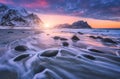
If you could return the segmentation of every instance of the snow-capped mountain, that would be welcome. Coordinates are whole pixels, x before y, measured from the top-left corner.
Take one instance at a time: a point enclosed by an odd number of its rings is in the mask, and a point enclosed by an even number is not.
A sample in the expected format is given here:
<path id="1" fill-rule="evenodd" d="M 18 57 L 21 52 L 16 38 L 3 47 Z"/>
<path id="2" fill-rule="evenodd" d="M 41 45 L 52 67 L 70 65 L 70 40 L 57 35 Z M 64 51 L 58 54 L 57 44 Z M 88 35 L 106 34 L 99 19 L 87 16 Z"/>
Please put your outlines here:
<path id="1" fill-rule="evenodd" d="M 0 4 L 0 25 L 3 26 L 22 26 L 20 27 L 25 26 L 29 26 L 27 27 L 32 26 L 39 26 L 43 24 L 43 23 L 39 17 L 35 14 L 31 13 L 29 13 L 23 8 L 11 8 L 3 4 Z"/>

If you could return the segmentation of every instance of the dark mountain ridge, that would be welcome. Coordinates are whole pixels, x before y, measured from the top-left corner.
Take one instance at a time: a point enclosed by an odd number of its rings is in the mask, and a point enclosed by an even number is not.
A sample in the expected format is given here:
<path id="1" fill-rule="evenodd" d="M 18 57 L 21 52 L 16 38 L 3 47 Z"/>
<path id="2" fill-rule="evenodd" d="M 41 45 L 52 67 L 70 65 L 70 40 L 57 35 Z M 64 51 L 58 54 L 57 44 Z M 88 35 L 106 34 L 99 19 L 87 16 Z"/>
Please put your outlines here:
<path id="1" fill-rule="evenodd" d="M 81 21 L 77 21 L 71 24 L 72 25 L 68 24 L 60 24 L 54 27 L 57 28 L 68 28 L 79 29 L 83 28 L 82 29 L 92 28 L 91 27 L 88 23 L 83 21 L 84 20 L 79 20 Z"/>

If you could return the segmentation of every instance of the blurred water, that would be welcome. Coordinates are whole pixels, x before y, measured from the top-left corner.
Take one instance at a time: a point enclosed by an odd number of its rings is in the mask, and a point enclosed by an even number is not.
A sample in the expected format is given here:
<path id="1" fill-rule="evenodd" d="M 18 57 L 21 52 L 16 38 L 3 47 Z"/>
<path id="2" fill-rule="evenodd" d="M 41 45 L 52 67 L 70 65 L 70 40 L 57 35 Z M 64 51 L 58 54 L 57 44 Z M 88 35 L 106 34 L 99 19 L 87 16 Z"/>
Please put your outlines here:
<path id="1" fill-rule="evenodd" d="M 93 34 L 97 34 L 102 35 L 100 34 L 112 36 L 114 37 L 115 36 L 119 37 L 120 35 L 120 29 L 73 29 L 75 30 L 71 29 L 59 29 L 61 30 L 56 29 L 56 31 L 60 31 L 71 32 L 75 32 L 73 33 L 79 32 Z"/>
<path id="2" fill-rule="evenodd" d="M 120 62 L 119 64 L 120 58 L 120 43 L 116 40 L 119 39 L 119 30 L 104 30 L 92 29 L 94 30 L 88 29 L 65 29 L 57 30 L 59 29 L 54 30 L 50 29 L 52 30 L 45 30 L 41 33 L 37 34 L 32 34 L 28 37 L 16 40 L 6 45 L 6 51 L 4 51 L 4 53 L 0 58 L 0 78 L 3 79 L 119 79 L 120 75 L 119 76 L 120 70 Z M 101 38 L 106 38 L 106 37 L 111 39 L 117 41 L 117 44 L 107 43 L 102 41 L 102 39 L 94 39 L 89 37 L 92 36 L 101 36 Z M 21 52 L 22 51 L 17 51 L 16 52 L 15 47 L 21 45 L 23 45 L 27 47 L 28 47 L 27 51 Z M 71 39 L 73 35 L 76 35 L 80 40 L 76 42 Z M 62 42 L 66 42 L 70 45 L 66 46 L 63 46 Z M 56 36 L 60 37 L 59 39 L 54 39 L 55 35 Z M 66 38 L 68 40 L 62 40 L 60 38 Z M 113 39 L 112 33 L 113 35 L 115 34 L 116 35 Z M 78 32 L 82 32 L 84 34 L 79 34 Z M 57 53 L 54 51 L 58 51 Z M 28 56 L 25 55 L 28 54 Z M 5 75 L 10 75 L 8 76 Z"/>

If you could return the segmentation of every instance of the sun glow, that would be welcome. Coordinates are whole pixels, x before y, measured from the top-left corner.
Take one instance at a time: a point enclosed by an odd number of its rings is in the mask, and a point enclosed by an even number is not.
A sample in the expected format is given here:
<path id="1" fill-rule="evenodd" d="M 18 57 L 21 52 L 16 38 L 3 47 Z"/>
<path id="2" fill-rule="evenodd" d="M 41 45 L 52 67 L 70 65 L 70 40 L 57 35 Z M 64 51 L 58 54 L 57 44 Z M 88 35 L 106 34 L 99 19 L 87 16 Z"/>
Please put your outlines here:
<path id="1" fill-rule="evenodd" d="M 46 28 L 50 28 L 50 24 L 44 24 L 45 29 Z"/>
<path id="2" fill-rule="evenodd" d="M 70 16 L 62 15 L 48 14 L 39 14 L 38 12 L 38 16 L 42 19 L 45 24 L 44 28 L 52 28 L 57 25 L 59 24 L 63 24 L 66 23 L 71 24 L 76 21 L 81 20 L 87 21 L 90 26 L 92 26 L 92 28 L 120 28 L 120 22 L 107 20 L 101 20 L 88 18 L 78 17 Z"/>

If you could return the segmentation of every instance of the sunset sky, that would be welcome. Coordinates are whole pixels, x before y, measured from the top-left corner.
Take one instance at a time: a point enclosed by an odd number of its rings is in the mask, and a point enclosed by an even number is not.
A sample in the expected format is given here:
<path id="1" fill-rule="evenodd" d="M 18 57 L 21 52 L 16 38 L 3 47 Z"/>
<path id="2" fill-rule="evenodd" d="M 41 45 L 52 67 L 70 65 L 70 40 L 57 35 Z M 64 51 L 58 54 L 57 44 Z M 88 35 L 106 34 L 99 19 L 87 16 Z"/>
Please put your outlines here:
<path id="1" fill-rule="evenodd" d="M 66 23 L 70 23 L 70 24 L 74 22 L 74 21 L 81 20 L 87 21 L 89 25 L 90 25 L 94 28 L 120 28 L 120 0 L 0 0 L 0 3 L 3 3 L 12 6 L 22 7 L 25 8 L 30 11 L 37 13 L 43 21 L 44 22 L 52 26 L 53 25 Z"/>

